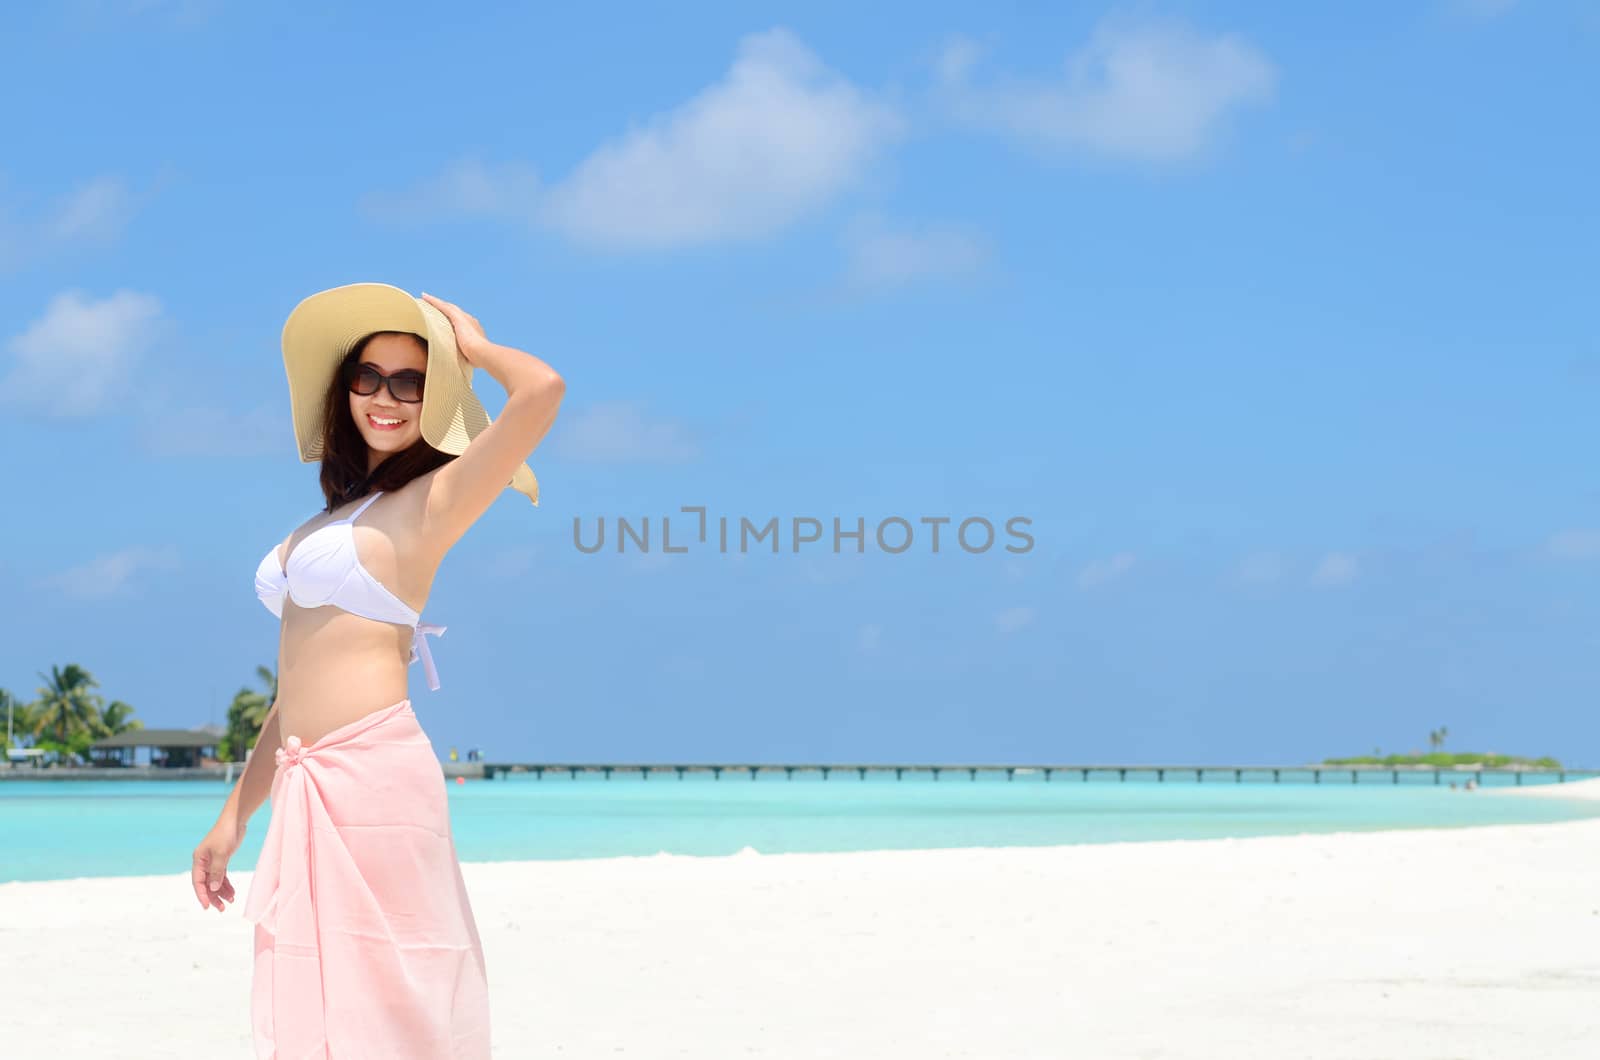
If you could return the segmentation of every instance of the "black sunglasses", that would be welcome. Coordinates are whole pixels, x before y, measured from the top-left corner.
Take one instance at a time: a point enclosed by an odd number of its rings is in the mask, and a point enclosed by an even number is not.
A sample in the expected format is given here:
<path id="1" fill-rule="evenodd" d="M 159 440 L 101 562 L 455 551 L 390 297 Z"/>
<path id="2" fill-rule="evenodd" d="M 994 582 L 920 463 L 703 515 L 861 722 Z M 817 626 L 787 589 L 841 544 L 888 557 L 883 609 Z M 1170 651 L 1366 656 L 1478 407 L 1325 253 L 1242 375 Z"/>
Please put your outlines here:
<path id="1" fill-rule="evenodd" d="M 422 401 L 425 378 L 425 374 L 414 370 L 402 370 L 391 375 L 385 375 L 368 363 L 356 362 L 346 366 L 344 370 L 345 380 L 351 392 L 364 396 L 375 394 L 381 385 L 387 383 L 390 394 L 397 401 L 405 403 L 416 403 Z"/>

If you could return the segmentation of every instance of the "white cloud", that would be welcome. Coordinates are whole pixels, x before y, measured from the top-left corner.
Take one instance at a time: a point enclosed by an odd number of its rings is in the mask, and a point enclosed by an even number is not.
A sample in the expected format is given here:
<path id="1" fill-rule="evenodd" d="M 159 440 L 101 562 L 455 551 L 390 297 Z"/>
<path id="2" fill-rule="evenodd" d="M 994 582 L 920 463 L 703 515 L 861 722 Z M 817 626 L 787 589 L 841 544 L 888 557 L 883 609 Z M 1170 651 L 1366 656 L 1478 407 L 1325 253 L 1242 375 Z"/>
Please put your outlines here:
<path id="1" fill-rule="evenodd" d="M 683 104 L 597 149 L 565 180 L 551 188 L 541 205 L 545 221 L 578 241 L 613 247 L 653 248 L 764 236 L 819 208 L 857 179 L 877 152 L 901 131 L 901 121 L 890 107 L 874 101 L 827 67 L 790 31 L 778 28 L 744 37 L 726 77 Z"/>
<path id="2" fill-rule="evenodd" d="M 1136 557 L 1132 552 L 1120 552 L 1108 558 L 1093 561 L 1085 565 L 1080 572 L 1078 580 L 1080 587 L 1086 588 L 1115 581 L 1125 575 L 1134 565 Z"/>
<path id="3" fill-rule="evenodd" d="M 870 560 L 870 553 L 856 552 L 843 546 L 840 551 L 827 554 L 805 551 L 800 554 L 799 561 L 800 577 L 809 584 L 818 585 L 842 584 L 858 579 Z M 811 549 L 827 547 L 830 540 L 825 529 L 823 539 L 807 547 Z M 736 551 L 733 558 L 741 560 L 746 559 L 746 553 Z M 717 532 L 708 526 L 707 534 Z"/>
<path id="4" fill-rule="evenodd" d="M 141 206 L 141 197 L 133 194 L 121 178 L 105 175 L 83 182 L 44 205 L 37 215 L 13 222 L 0 211 L 0 269 L 16 269 L 47 259 L 57 253 L 82 245 L 103 245 L 115 241 Z"/>
<path id="5" fill-rule="evenodd" d="M 100 555 L 85 563 L 42 579 L 46 585 L 79 599 L 101 599 L 121 593 L 139 572 L 150 569 L 163 570 L 176 569 L 179 564 L 177 549 L 171 545 L 158 548 L 131 546 L 111 553 Z"/>
<path id="6" fill-rule="evenodd" d="M 491 164 L 476 157 L 466 157 L 448 165 L 442 173 L 406 191 L 397 193 L 374 192 L 362 197 L 358 204 L 363 213 L 374 219 L 399 224 L 434 220 L 442 216 L 466 216 L 534 222 L 540 181 L 536 168 L 522 163 Z"/>
<path id="7" fill-rule="evenodd" d="M 1285 572 L 1285 564 L 1283 559 L 1278 553 L 1265 552 L 1249 555 L 1239 564 L 1237 575 L 1240 580 L 1248 583 L 1263 584 L 1275 583 L 1281 579 Z"/>
<path id="8" fill-rule="evenodd" d="M 534 168 L 513 163 L 496 166 L 468 158 L 408 193 L 364 197 L 363 208 L 380 219 L 409 218 L 445 213 L 500 217 L 549 227 L 584 245 L 615 250 L 648 250 L 758 238 L 775 232 L 824 206 L 861 178 L 877 155 L 903 133 L 904 123 L 893 107 L 872 98 L 823 64 L 791 31 L 779 28 L 743 37 L 727 74 L 692 98 L 599 146 L 564 179 L 542 188 Z"/>
<path id="9" fill-rule="evenodd" d="M 875 290 L 897 287 L 923 279 L 969 275 L 981 270 L 991 254 L 987 241 L 976 232 L 964 227 L 951 225 L 925 225 L 916 230 L 892 230 L 879 217 L 863 217 L 856 220 L 846 231 L 843 238 L 847 253 L 847 280 L 853 287 Z"/>
<path id="10" fill-rule="evenodd" d="M 1017 631 L 1031 624 L 1036 616 L 1035 608 L 1020 606 L 1007 609 L 997 614 L 994 618 L 996 629 L 1003 634 L 1009 634 Z"/>
<path id="11" fill-rule="evenodd" d="M 691 680 L 704 680 L 712 676 L 712 668 L 703 657 L 676 653 L 668 656 L 661 661 L 661 669 L 667 675 L 678 679 Z"/>
<path id="12" fill-rule="evenodd" d="M 286 455 L 293 451 L 293 426 L 288 410 L 274 403 L 261 404 L 247 412 L 239 413 L 215 406 L 175 407 L 156 394 L 146 403 L 138 439 L 148 453 L 162 457 Z"/>
<path id="13" fill-rule="evenodd" d="M 188 29 L 197 26 L 227 9 L 223 0 L 72 0 L 67 9 L 76 10 L 82 28 L 114 33 L 133 28 L 135 19 L 159 26 L 163 23 Z"/>
<path id="14" fill-rule="evenodd" d="M 939 80 L 943 83 L 950 84 L 963 81 L 979 62 L 982 55 L 982 49 L 977 42 L 962 36 L 951 37 L 942 50 L 936 63 Z"/>
<path id="15" fill-rule="evenodd" d="M 1517 5 L 1518 0 L 1454 0 L 1453 7 L 1458 13 L 1472 17 L 1481 18 L 1495 18 L 1508 12 Z"/>
<path id="16" fill-rule="evenodd" d="M 1218 133 L 1229 112 L 1273 97 L 1277 70 L 1258 49 L 1236 34 L 1204 34 L 1171 20 L 1107 18 L 1097 26 L 1088 43 L 1067 58 L 1063 77 L 1042 84 L 1011 80 L 981 88 L 969 79 L 977 61 L 976 46 L 965 38 L 952 41 L 938 65 L 946 101 L 955 118 L 1041 146 L 1157 162 L 1172 161 L 1199 154 Z"/>
<path id="17" fill-rule="evenodd" d="M 99 412 L 126 391 L 136 361 L 154 339 L 163 308 L 155 296 L 124 290 L 98 301 L 74 289 L 55 296 L 42 317 L 7 343 L 14 362 L 0 384 L 0 400 L 7 404 L 32 407 L 51 415 L 66 417 L 83 416 Z"/>
<path id="18" fill-rule="evenodd" d="M 634 401 L 598 402 L 578 412 L 557 435 L 556 448 L 562 456 L 577 460 L 601 463 L 682 463 L 700 456 L 700 447 L 683 424 L 663 419 L 653 419 L 645 414 L 643 403 Z"/>
<path id="19" fill-rule="evenodd" d="M 1312 583 L 1321 586 L 1338 586 L 1348 584 L 1356 579 L 1359 574 L 1359 560 L 1349 553 L 1333 552 L 1324 556 L 1311 576 Z"/>
<path id="20" fill-rule="evenodd" d="M 514 578 L 525 574 L 534 569 L 534 558 L 545 550 L 536 542 L 525 542 L 514 546 L 497 549 L 488 555 L 481 569 L 496 580 Z"/>
<path id="21" fill-rule="evenodd" d="M 667 569 L 676 558 L 677 554 L 667 553 L 663 551 L 658 527 L 652 527 L 648 536 L 650 551 L 641 551 L 642 547 L 631 537 L 624 538 L 616 523 L 609 528 L 615 532 L 615 539 L 607 542 L 607 550 L 620 546 L 625 549 L 626 565 L 624 569 L 630 573 L 645 575 L 657 574 Z M 631 522 L 632 531 L 642 538 L 647 536 L 644 526 L 638 519 Z"/>
<path id="22" fill-rule="evenodd" d="M 1553 534 L 1546 543 L 1546 552 L 1557 559 L 1578 560 L 1600 559 L 1600 530 L 1571 529 Z"/>
<path id="23" fill-rule="evenodd" d="M 120 178 L 100 177 L 80 186 L 59 202 L 54 212 L 42 227 L 46 236 L 63 242 L 77 240 L 109 240 L 119 235 L 133 211 L 134 199 Z"/>

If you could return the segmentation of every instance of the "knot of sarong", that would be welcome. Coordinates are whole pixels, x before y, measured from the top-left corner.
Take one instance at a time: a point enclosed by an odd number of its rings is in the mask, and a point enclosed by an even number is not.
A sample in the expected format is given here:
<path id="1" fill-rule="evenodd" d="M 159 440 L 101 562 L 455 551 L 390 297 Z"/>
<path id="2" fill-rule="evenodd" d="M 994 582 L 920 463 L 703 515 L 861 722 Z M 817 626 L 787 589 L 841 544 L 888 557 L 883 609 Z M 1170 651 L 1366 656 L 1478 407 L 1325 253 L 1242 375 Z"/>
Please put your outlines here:
<path id="1" fill-rule="evenodd" d="M 243 917 L 283 941 L 285 951 L 295 959 L 321 945 L 312 885 L 313 866 L 328 865 L 335 874 L 338 888 L 365 886 L 336 874 L 355 863 L 330 815 L 329 805 L 366 797 L 354 778 L 367 776 L 355 763 L 382 748 L 408 748 L 421 737 L 407 698 L 333 730 L 306 745 L 299 736 L 290 736 L 273 754 L 279 767 L 272 780 L 270 819 L 243 909 Z M 263 753 L 268 744 L 259 741 L 252 753 Z M 399 768 L 408 769 L 414 755 L 401 760 Z M 319 777 L 315 759 L 324 766 Z"/>
<path id="2" fill-rule="evenodd" d="M 302 760 L 305 754 L 300 737 L 292 735 L 287 738 L 286 746 L 275 749 L 275 761 L 279 767 L 297 764 Z"/>

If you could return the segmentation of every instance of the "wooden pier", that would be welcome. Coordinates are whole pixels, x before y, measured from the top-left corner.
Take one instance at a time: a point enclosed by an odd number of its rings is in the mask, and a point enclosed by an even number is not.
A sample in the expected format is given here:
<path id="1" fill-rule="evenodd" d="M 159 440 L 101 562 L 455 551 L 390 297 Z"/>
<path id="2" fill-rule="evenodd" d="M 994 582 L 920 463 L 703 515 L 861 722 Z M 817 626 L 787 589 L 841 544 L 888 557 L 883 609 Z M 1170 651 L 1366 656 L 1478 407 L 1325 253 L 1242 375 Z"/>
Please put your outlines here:
<path id="1" fill-rule="evenodd" d="M 1007 781 L 1038 776 L 1049 783 L 1058 777 L 1087 782 L 1092 774 L 1113 775 L 1118 782 L 1146 778 L 1166 783 L 1170 778 L 1184 782 L 1283 782 L 1301 778 L 1320 785 L 1325 774 L 1336 782 L 1361 783 L 1367 774 L 1386 776 L 1392 784 L 1400 784 L 1402 775 L 1427 775 L 1438 786 L 1448 777 L 1453 781 L 1479 780 L 1489 775 L 1514 776 L 1519 787 L 1527 776 L 1557 782 L 1600 776 L 1600 769 L 1499 768 L 1361 765 L 1181 765 L 1101 764 L 1007 765 L 985 764 L 813 764 L 545 763 L 493 763 L 441 762 L 445 778 L 485 779 L 531 774 L 539 781 L 548 773 L 575 779 L 581 774 L 597 774 L 609 781 L 614 774 L 635 775 L 644 781 L 659 773 L 682 780 L 686 774 L 708 774 L 719 782 L 725 773 L 755 781 L 763 773 L 792 780 L 796 774 L 812 773 L 827 781 L 838 772 L 864 781 L 869 774 L 892 774 L 897 782 L 909 774 L 930 774 L 935 782 L 950 774 L 975 782 L 980 774 L 1003 775 Z M 242 762 L 200 767 L 0 768 L 0 780 L 222 780 L 231 784 L 242 769 Z"/>
<path id="2" fill-rule="evenodd" d="M 1285 777 L 1309 777 L 1312 783 L 1321 784 L 1325 774 L 1359 784 L 1363 774 L 1386 774 L 1396 786 L 1402 775 L 1431 775 L 1434 785 L 1442 784 L 1445 776 L 1462 781 L 1493 775 L 1513 775 L 1519 787 L 1524 777 L 1553 778 L 1555 782 L 1600 776 L 1600 769 L 1357 765 L 1147 765 L 1098 764 L 1078 765 L 902 764 L 660 764 L 638 763 L 452 763 L 447 769 L 452 773 L 489 779 L 512 774 L 532 774 L 541 781 L 546 773 L 566 774 L 570 780 L 581 774 L 598 773 L 609 781 L 614 773 L 635 774 L 643 781 L 658 773 L 682 779 L 688 773 L 708 773 L 719 782 L 723 774 L 745 774 L 753 782 L 761 773 L 780 774 L 788 781 L 797 773 L 817 773 L 826 781 L 835 773 L 855 774 L 862 781 L 870 774 L 892 774 L 901 781 L 907 773 L 929 773 L 936 782 L 945 774 L 966 774 L 967 780 L 976 781 L 979 774 L 1004 774 L 1008 782 L 1019 776 L 1041 775 L 1047 783 L 1058 773 L 1087 782 L 1092 774 L 1115 774 L 1118 781 L 1126 782 L 1132 774 L 1153 775 L 1157 782 L 1167 782 L 1168 775 L 1200 783 L 1211 777 L 1243 783 L 1249 773 L 1253 782 L 1282 783 Z"/>

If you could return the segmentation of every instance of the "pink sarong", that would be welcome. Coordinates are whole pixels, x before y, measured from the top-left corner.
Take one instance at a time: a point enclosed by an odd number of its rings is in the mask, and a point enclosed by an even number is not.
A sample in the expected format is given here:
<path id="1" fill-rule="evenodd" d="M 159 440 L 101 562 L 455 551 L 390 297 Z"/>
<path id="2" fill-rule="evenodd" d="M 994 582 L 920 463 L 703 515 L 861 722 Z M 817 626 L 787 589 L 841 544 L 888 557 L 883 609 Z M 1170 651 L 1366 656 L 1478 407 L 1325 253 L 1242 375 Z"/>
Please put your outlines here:
<path id="1" fill-rule="evenodd" d="M 270 821 L 242 914 L 255 925 L 251 1017 L 257 1060 L 488 1060 L 491 1051 L 488 994 L 483 951 L 453 843 L 442 767 L 407 698 L 330 732 L 308 746 L 292 735 L 275 752 Z"/>

